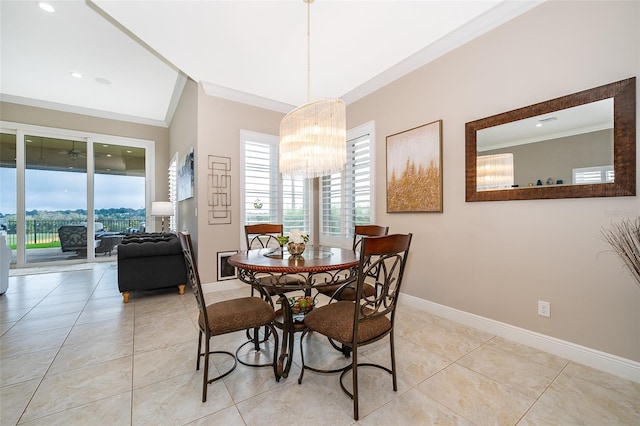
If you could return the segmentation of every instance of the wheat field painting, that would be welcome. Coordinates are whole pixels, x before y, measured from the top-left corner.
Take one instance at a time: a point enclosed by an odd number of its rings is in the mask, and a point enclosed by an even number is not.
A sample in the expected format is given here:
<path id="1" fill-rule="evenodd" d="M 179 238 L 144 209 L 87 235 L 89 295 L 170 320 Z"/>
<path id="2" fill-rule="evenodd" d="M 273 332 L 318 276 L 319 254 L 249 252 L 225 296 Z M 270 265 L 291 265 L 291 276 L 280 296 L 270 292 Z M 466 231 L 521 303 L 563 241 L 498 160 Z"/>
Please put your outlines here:
<path id="1" fill-rule="evenodd" d="M 442 193 L 442 119 L 413 129 L 386 137 L 387 151 L 387 212 L 443 212 Z"/>

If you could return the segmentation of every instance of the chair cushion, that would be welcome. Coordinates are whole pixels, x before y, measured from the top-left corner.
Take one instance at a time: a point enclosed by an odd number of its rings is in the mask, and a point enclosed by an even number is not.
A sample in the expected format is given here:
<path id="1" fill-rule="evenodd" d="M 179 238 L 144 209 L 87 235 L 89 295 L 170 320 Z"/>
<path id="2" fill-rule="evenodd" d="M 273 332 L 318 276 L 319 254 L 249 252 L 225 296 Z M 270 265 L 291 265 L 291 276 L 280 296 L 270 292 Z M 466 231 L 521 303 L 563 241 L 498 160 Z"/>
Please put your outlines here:
<path id="1" fill-rule="evenodd" d="M 210 304 L 206 307 L 211 335 L 218 335 L 262 326 L 272 321 L 275 317 L 274 309 L 265 301 L 256 297 L 244 297 Z M 199 315 L 199 324 L 202 329 L 206 329 L 202 314 Z"/>
<path id="2" fill-rule="evenodd" d="M 344 288 L 336 298 L 336 300 L 354 301 L 356 297 L 356 290 L 349 286 Z M 332 285 L 324 287 L 318 287 L 318 291 L 328 296 L 332 296 L 334 293 L 342 284 L 338 285 Z M 375 295 L 375 288 L 369 284 L 364 284 L 364 293 L 366 297 L 370 297 Z"/>
<path id="3" fill-rule="evenodd" d="M 353 335 L 354 303 L 349 301 L 341 301 L 324 306 L 319 307 L 306 314 L 304 322 L 309 329 L 322 334 L 336 341 L 347 344 L 353 342 Z M 372 320 L 361 322 L 358 327 L 358 344 L 382 335 L 391 329 L 391 322 L 387 317 L 382 316 Z"/>

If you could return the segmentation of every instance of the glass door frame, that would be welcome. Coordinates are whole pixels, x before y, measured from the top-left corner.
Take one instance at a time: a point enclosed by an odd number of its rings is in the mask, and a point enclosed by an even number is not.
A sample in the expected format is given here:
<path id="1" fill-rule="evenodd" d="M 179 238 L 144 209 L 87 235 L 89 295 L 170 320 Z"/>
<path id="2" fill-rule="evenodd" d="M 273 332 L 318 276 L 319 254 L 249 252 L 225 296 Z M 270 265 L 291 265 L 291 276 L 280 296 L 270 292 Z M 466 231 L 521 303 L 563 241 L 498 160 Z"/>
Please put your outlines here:
<path id="1" fill-rule="evenodd" d="M 95 261 L 94 242 L 94 174 L 95 170 L 94 143 L 105 143 L 132 146 L 145 149 L 145 213 L 147 223 L 149 223 L 149 215 L 152 199 L 155 193 L 155 141 L 149 140 L 64 129 L 10 122 L 0 121 L 0 132 L 16 134 L 16 181 L 17 187 L 16 196 L 16 234 L 17 238 L 16 259 L 16 268 L 28 266 L 55 264 L 61 264 L 58 262 L 26 263 L 26 243 L 25 239 L 26 231 L 25 179 L 26 159 L 26 145 L 25 136 L 29 135 L 82 141 L 87 143 L 87 191 L 86 195 L 87 205 L 87 258 L 79 261 L 65 261 L 65 263 L 82 263 Z"/>

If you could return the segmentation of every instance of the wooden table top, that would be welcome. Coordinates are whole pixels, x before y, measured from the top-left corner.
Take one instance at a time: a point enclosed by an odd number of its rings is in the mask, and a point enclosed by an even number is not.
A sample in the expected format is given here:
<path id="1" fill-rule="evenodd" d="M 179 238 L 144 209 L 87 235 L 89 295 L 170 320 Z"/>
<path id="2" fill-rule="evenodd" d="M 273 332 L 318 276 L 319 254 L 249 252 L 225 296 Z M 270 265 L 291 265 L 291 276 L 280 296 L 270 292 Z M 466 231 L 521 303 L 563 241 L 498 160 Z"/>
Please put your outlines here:
<path id="1" fill-rule="evenodd" d="M 359 253 L 349 249 L 318 246 L 307 246 L 302 256 L 292 256 L 285 250 L 278 248 L 257 249 L 246 251 L 242 251 L 228 258 L 228 263 L 240 269 L 258 272 L 283 273 L 314 273 L 332 271 L 353 268 L 357 266 L 359 261 Z"/>

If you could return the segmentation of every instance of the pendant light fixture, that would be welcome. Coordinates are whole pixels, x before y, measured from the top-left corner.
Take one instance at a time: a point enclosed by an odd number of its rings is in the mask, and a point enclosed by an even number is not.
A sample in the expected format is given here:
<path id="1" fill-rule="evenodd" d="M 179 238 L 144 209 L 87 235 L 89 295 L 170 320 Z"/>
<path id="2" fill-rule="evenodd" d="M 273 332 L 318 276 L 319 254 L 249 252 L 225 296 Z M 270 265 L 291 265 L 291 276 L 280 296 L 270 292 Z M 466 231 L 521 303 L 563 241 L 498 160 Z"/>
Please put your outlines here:
<path id="1" fill-rule="evenodd" d="M 286 177 L 297 177 L 310 178 L 328 175 L 342 170 L 346 161 L 346 105 L 341 99 L 323 99 L 310 102 L 310 4 L 315 0 L 303 0 L 307 5 L 307 103 L 289 112 L 282 120 L 280 124 L 279 167 L 280 172 Z"/>

